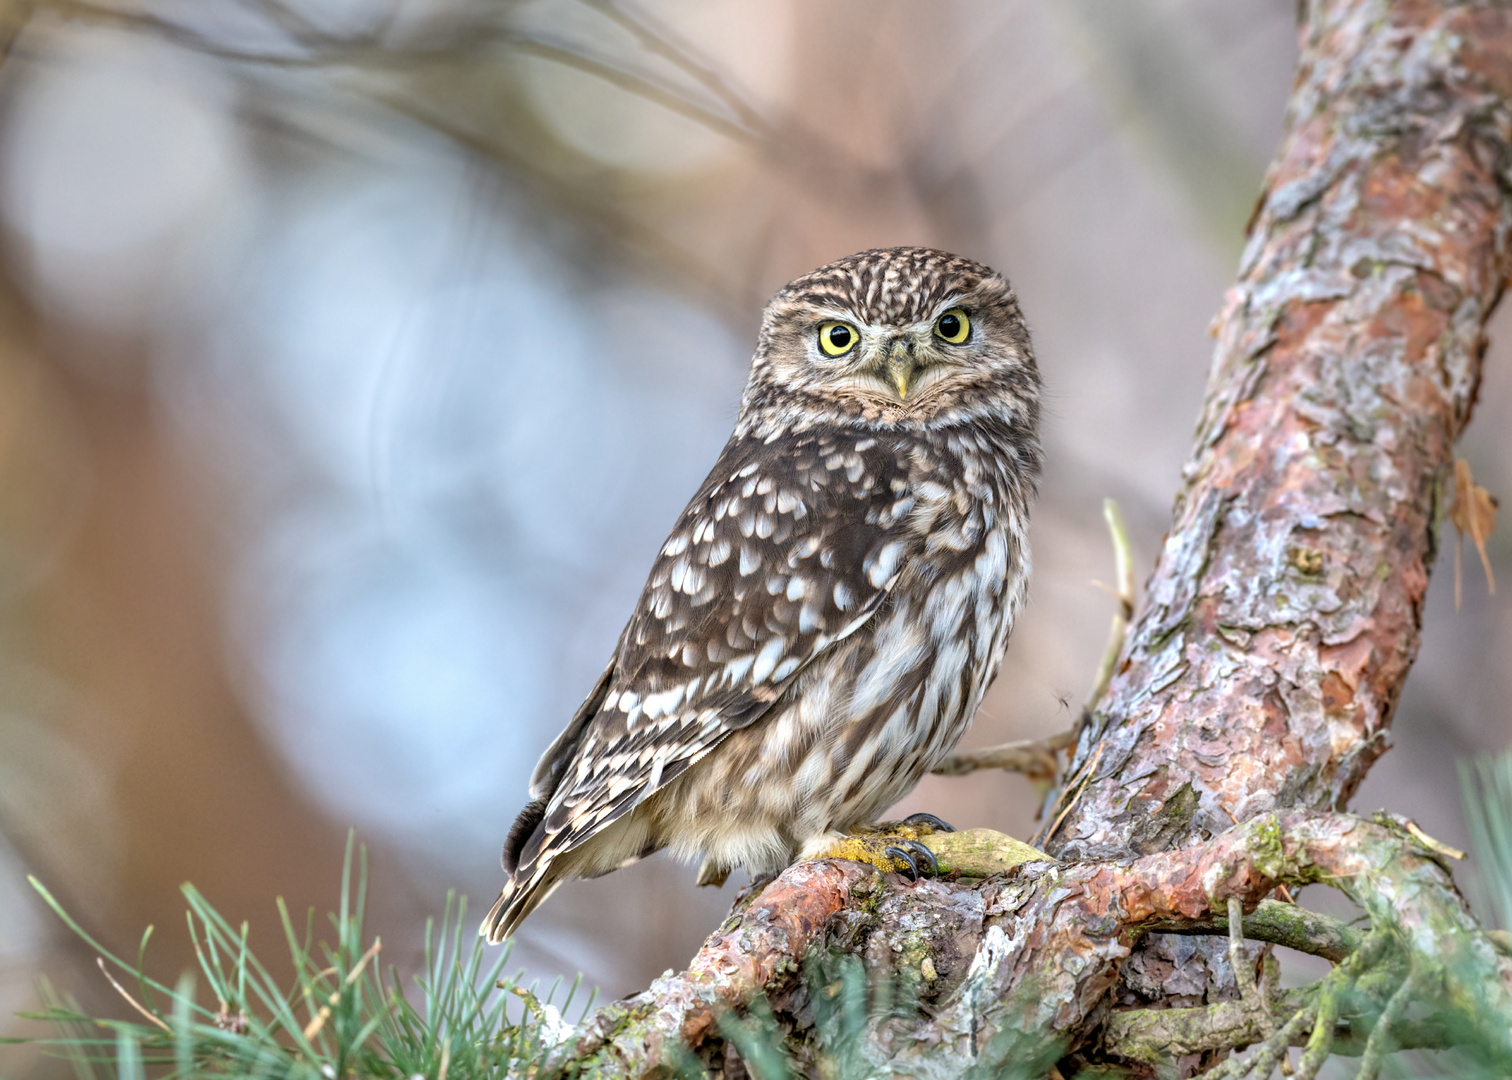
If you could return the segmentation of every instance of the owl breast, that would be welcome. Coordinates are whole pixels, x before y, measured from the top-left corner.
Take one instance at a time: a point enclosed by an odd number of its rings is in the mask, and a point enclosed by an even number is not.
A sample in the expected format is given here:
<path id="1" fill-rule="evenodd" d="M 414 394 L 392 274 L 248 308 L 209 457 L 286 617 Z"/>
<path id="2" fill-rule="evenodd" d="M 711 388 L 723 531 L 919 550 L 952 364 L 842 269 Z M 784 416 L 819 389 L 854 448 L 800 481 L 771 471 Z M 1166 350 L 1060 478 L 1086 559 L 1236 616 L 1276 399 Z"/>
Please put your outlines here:
<path id="1" fill-rule="evenodd" d="M 1027 502 L 1011 445 L 998 445 L 976 429 L 942 432 L 893 447 L 908 464 L 907 487 L 915 502 L 908 524 L 914 553 L 865 629 L 838 642 L 807 667 L 759 722 L 732 734 L 648 806 L 676 852 L 720 864 L 775 871 L 828 835 L 873 822 L 950 751 L 965 731 L 1001 661 L 1014 619 L 1023 602 L 1029 570 Z"/>

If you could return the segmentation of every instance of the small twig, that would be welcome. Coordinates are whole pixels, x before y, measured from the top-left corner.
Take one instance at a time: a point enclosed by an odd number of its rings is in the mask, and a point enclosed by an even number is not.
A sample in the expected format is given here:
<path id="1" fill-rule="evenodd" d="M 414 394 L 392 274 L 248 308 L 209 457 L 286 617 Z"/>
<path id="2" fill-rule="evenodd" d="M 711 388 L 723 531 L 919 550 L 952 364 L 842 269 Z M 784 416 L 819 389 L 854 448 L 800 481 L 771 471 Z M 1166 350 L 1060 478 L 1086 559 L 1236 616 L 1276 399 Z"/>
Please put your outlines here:
<path id="1" fill-rule="evenodd" d="M 485 47 L 504 48 L 574 68 L 678 114 L 736 142 L 761 145 L 764 133 L 751 130 L 741 121 L 725 116 L 653 73 L 634 70 L 569 40 L 508 28 L 475 26 L 467 37 L 460 36 L 438 48 L 390 49 L 362 38 L 348 39 L 323 35 L 296 41 L 299 52 L 284 52 L 227 45 L 188 26 L 160 16 L 118 10 L 86 0 L 47 0 L 48 7 L 68 17 L 150 33 L 168 42 L 228 62 L 294 70 L 333 67 L 393 68 L 450 64 L 479 53 Z"/>
<path id="2" fill-rule="evenodd" d="M 1264 1003 L 1263 1023 L 1267 1038 L 1275 1033 L 1275 1021 L 1273 1006 L 1279 992 L 1280 966 L 1274 954 L 1270 953 L 1262 965 L 1260 988 L 1261 999 Z M 1294 1074 L 1289 1053 L 1283 1052 L 1279 1059 L 1280 1070 L 1283 1076 L 1290 1077 Z"/>
<path id="3" fill-rule="evenodd" d="M 1339 963 L 1358 948 L 1365 935 L 1341 920 L 1294 905 L 1263 899 L 1253 913 L 1243 919 L 1243 936 L 1247 939 L 1280 945 Z M 1142 929 L 1153 932 L 1204 935 L 1231 933 L 1231 924 L 1225 916 L 1211 915 L 1201 920 L 1159 920 L 1143 924 Z"/>
<path id="4" fill-rule="evenodd" d="M 624 28 L 649 52 L 662 57 L 693 79 L 730 110 L 749 130 L 771 137 L 776 133 L 760 112 L 746 101 L 721 75 L 717 69 L 685 42 L 675 40 L 665 27 L 654 24 L 644 11 L 632 13 L 615 0 L 582 0 L 586 4 Z"/>
<path id="5" fill-rule="evenodd" d="M 1269 1077 L 1277 1063 L 1286 1052 L 1294 1038 L 1298 1036 L 1312 1017 L 1313 1010 L 1309 1007 L 1299 1010 L 1280 1028 L 1262 1042 L 1254 1056 L 1247 1060 L 1232 1056 L 1200 1076 L 1197 1080 L 1242 1080 L 1249 1077 L 1264 1078 Z"/>
<path id="6" fill-rule="evenodd" d="M 1280 1029 L 1263 1043 L 1260 1049 L 1251 1060 L 1244 1075 L 1262 1078 L 1268 1077 L 1281 1058 L 1286 1055 L 1292 1041 L 1305 1027 L 1314 1012 L 1310 1009 L 1303 1009 L 1296 1014 Z"/>
<path id="7" fill-rule="evenodd" d="M 1400 1020 L 1408 1003 L 1413 981 L 1410 972 L 1391 997 L 1377 1022 L 1369 1034 L 1362 1057 L 1358 1080 L 1377 1080 L 1384 1055 L 1393 1047 L 1392 1029 Z"/>
<path id="8" fill-rule="evenodd" d="M 102 973 L 123 998 L 152 1023 L 166 1032 L 172 1034 L 171 1028 L 161 1019 L 146 1009 L 111 975 L 104 962 L 103 958 L 97 957 L 96 962 Z"/>
<path id="9" fill-rule="evenodd" d="M 1457 861 L 1464 861 L 1467 857 L 1466 853 L 1441 842 L 1425 833 L 1415 822 L 1408 820 L 1403 825 L 1409 833 L 1424 846 L 1435 853 Z"/>
<path id="10" fill-rule="evenodd" d="M 1062 796 L 1066 803 L 1059 812 L 1048 829 L 1037 839 L 1039 843 L 1046 843 L 1053 837 L 1060 824 L 1075 804 L 1076 799 L 1095 768 L 1106 743 L 1099 741 L 1087 763 L 1068 784 Z"/>
<path id="11" fill-rule="evenodd" d="M 1274 1022 L 1269 1010 L 1269 1002 L 1263 999 L 1256 984 L 1253 968 L 1244 950 L 1243 902 L 1237 897 L 1230 897 L 1227 902 L 1229 929 L 1229 959 L 1241 999 L 1247 1007 L 1258 1012 L 1262 1019 L 1262 1029 L 1267 1037 L 1274 1033 Z"/>
<path id="12" fill-rule="evenodd" d="M 1075 732 L 1067 731 L 1042 739 L 1016 741 L 976 750 L 958 752 L 948 756 L 931 771 L 936 775 L 957 776 L 984 769 L 993 768 L 1024 774 L 1035 780 L 1044 779 L 1053 781 L 1057 769 L 1056 754 L 1068 749 L 1074 744 Z"/>
<path id="13" fill-rule="evenodd" d="M 1316 1021 L 1296 1072 L 1297 1080 L 1313 1080 L 1332 1049 L 1340 1002 L 1343 992 L 1341 983 L 1335 983 L 1331 978 L 1325 980 L 1319 989 L 1319 1002 Z M 1336 969 L 1335 975 L 1345 969 Z"/>
<path id="14" fill-rule="evenodd" d="M 1135 601 L 1132 552 L 1126 528 L 1117 503 L 1111 498 L 1104 498 L 1103 515 L 1108 526 L 1114 550 L 1117 587 L 1115 595 L 1120 604 L 1112 619 L 1107 645 L 1087 700 L 1088 713 L 1104 695 L 1115 671 L 1117 661 L 1123 650 L 1133 615 Z"/>

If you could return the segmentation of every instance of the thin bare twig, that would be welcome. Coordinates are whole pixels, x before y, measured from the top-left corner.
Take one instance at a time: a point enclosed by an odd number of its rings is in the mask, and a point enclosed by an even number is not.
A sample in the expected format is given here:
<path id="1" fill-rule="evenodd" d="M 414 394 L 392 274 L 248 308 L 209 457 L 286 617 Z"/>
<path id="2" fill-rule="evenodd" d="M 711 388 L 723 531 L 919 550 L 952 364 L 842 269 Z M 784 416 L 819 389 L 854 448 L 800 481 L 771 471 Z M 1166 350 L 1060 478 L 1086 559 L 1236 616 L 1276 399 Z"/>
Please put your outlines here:
<path id="1" fill-rule="evenodd" d="M 1135 599 L 1132 550 L 1126 527 L 1117 502 L 1111 498 L 1104 498 L 1103 513 L 1113 544 L 1117 585 L 1115 596 L 1120 605 L 1112 617 L 1107 645 L 1086 703 L 1084 713 L 1089 713 L 1106 692 L 1125 644 L 1134 612 Z"/>
<path id="2" fill-rule="evenodd" d="M 1256 984 L 1253 968 L 1245 952 L 1244 943 L 1243 904 L 1238 897 L 1230 897 L 1227 902 L 1229 929 L 1229 959 L 1241 999 L 1247 1007 L 1261 1014 L 1263 1028 L 1267 1036 L 1274 1034 L 1274 1023 L 1271 1017 L 1268 1001 L 1264 1000 Z"/>
<path id="3" fill-rule="evenodd" d="M 1410 999 L 1414 980 L 1410 972 L 1389 1000 L 1386 1007 L 1369 1034 L 1362 1056 L 1358 1080 L 1376 1080 L 1385 1054 L 1391 1049 L 1393 1028 L 1400 1020 Z"/>
<path id="4" fill-rule="evenodd" d="M 1036 846 L 1042 846 L 1046 840 L 1053 836 L 1068 813 L 1076 803 L 1077 799 L 1092 775 L 1100 758 L 1105 743 L 1099 742 L 1086 764 L 1072 780 L 1068 782 L 1062 794 L 1064 805 L 1049 826 L 1034 842 Z"/>
<path id="5" fill-rule="evenodd" d="M 1055 755 L 1074 744 L 1074 732 L 1067 731 L 1044 739 L 1022 740 L 976 750 L 958 752 L 950 755 L 931 771 L 937 775 L 955 776 L 989 768 L 996 768 L 1024 774 L 1035 780 L 1053 781 L 1058 767 Z"/>
<path id="6" fill-rule="evenodd" d="M 771 124 L 730 85 L 711 64 L 707 63 L 689 43 L 676 38 L 670 28 L 655 22 L 645 11 L 631 12 L 617 0 L 579 0 L 584 4 L 623 27 L 649 52 L 665 59 L 698 83 L 733 113 L 751 130 L 770 137 L 776 134 Z"/>
<path id="7" fill-rule="evenodd" d="M 393 49 L 366 34 L 343 38 L 319 31 L 293 35 L 296 52 L 241 48 L 225 44 L 180 23 L 155 15 L 109 8 L 86 0 L 43 0 L 46 7 L 66 16 L 151 34 L 169 42 L 221 60 L 273 68 L 310 69 L 340 67 L 393 69 L 455 63 L 498 49 L 508 49 L 574 68 L 694 121 L 725 137 L 744 143 L 758 143 L 771 130 L 755 131 L 742 118 L 735 121 L 689 96 L 677 86 L 651 73 L 632 70 L 575 42 L 482 23 L 468 23 L 437 44 Z"/>

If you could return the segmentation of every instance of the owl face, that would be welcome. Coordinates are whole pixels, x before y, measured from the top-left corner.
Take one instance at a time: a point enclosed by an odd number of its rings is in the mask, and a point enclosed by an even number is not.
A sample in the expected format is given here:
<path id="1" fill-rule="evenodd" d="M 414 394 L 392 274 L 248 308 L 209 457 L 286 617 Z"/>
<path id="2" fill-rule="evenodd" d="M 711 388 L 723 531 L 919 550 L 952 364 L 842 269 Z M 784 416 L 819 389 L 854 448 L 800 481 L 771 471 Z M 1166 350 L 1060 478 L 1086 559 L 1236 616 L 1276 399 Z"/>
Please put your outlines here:
<path id="1" fill-rule="evenodd" d="M 1033 353 L 1014 295 L 1004 278 L 983 265 L 930 249 L 906 248 L 864 252 L 819 269 L 785 286 L 768 307 L 741 412 L 752 428 L 778 429 L 856 420 L 893 426 L 929 425 L 944 420 L 969 420 L 986 410 L 1001 411 L 1005 397 L 1031 398 L 1037 385 Z"/>

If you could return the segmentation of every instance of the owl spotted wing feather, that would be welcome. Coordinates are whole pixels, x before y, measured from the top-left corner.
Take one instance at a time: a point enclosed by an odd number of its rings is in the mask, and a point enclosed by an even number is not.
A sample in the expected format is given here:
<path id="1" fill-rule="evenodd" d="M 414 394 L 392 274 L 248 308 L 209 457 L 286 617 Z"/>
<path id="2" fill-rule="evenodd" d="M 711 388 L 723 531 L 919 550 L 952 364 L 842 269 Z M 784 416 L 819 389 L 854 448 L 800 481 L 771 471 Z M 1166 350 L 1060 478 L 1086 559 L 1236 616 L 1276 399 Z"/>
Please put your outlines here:
<path id="1" fill-rule="evenodd" d="M 923 540 L 910 527 L 916 499 L 910 477 L 919 467 L 903 445 L 864 431 L 843 429 L 787 435 L 771 442 L 733 439 L 667 539 L 609 667 L 562 736 L 546 752 L 531 782 L 532 801 L 511 833 L 504 857 L 512 878 L 484 925 L 492 939 L 502 939 L 544 895 L 543 880 L 553 860 L 603 830 L 718 745 L 726 735 L 759 720 L 811 660 L 869 620 Z"/>
<path id="2" fill-rule="evenodd" d="M 549 799 L 582 738 L 584 730 L 597 713 L 609 690 L 615 670 L 615 663 L 612 659 L 564 730 L 542 755 L 531 777 L 528 792 L 532 800 L 517 818 L 509 833 L 503 850 L 502 861 L 505 870 L 513 875 L 518 866 L 522 849 L 544 816 Z"/>

